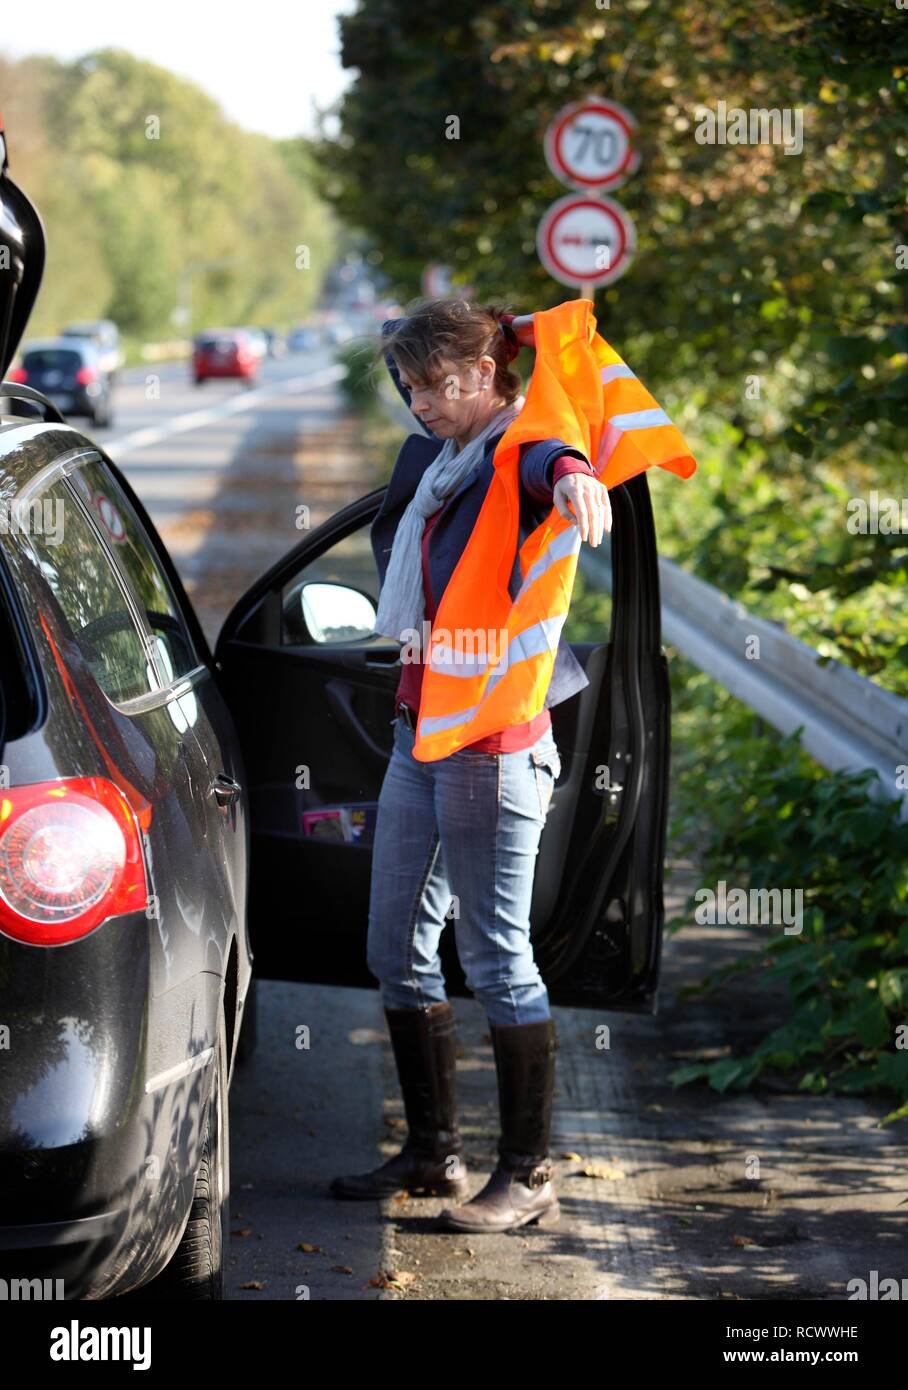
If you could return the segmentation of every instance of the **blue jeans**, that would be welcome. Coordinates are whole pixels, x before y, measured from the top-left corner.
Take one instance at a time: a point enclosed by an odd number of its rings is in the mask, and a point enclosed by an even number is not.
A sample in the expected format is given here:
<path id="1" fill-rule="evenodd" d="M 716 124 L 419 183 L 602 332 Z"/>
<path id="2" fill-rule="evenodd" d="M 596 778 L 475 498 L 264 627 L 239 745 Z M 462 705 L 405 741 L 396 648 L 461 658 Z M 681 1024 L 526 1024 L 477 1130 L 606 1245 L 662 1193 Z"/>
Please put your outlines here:
<path id="1" fill-rule="evenodd" d="M 457 952 L 469 988 L 483 1004 L 489 1022 L 500 1027 L 549 1019 L 548 993 L 532 954 L 529 916 L 538 846 L 561 763 L 551 728 L 530 748 L 504 754 L 462 750 L 431 763 L 412 758 L 414 734 L 400 715 L 394 721 L 394 749 L 380 792 L 374 836 L 367 953 L 368 970 L 379 980 L 385 1008 L 423 1007 L 447 999 L 438 946 L 443 928 L 453 919 Z"/>

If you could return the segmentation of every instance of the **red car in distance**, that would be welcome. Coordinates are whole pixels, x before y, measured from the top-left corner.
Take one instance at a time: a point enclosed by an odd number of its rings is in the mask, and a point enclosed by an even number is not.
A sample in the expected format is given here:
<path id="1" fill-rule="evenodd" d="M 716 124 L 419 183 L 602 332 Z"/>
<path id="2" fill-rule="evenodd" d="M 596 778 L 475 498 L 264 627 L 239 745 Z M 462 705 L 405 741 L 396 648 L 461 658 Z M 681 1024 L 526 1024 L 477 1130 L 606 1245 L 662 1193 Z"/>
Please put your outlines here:
<path id="1" fill-rule="evenodd" d="M 250 334 L 242 329 L 225 328 L 208 330 L 197 335 L 194 339 L 192 361 L 193 380 L 197 386 L 209 378 L 240 378 L 254 385 L 259 368 L 261 357 Z"/>

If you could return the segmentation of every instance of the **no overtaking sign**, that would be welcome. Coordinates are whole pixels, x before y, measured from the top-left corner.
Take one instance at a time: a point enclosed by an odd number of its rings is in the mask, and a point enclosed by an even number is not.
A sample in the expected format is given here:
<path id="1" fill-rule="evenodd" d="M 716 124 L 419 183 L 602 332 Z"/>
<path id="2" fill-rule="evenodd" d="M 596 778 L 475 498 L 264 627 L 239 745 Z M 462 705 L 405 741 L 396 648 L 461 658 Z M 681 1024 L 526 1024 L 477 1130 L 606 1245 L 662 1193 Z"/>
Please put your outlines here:
<path id="1" fill-rule="evenodd" d="M 635 243 L 634 225 L 623 209 L 610 199 L 574 194 L 556 201 L 541 219 L 537 232 L 537 253 L 548 273 L 561 283 L 583 289 L 606 285 L 619 278 L 629 266 Z"/>

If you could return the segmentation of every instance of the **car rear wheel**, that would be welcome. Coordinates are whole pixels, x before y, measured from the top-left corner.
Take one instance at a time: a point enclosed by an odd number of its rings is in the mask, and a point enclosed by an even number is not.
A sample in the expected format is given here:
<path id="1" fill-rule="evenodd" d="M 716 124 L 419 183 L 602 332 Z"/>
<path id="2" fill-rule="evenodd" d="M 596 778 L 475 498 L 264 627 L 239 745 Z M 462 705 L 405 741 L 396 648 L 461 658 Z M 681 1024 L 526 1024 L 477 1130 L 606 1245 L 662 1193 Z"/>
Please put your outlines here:
<path id="1" fill-rule="evenodd" d="M 187 1224 L 178 1246 L 165 1268 L 149 1283 L 135 1291 L 135 1298 L 170 1301 L 224 1299 L 224 1274 L 229 1226 L 229 1132 L 225 1028 L 219 1028 L 215 1070 L 193 1200 Z"/>

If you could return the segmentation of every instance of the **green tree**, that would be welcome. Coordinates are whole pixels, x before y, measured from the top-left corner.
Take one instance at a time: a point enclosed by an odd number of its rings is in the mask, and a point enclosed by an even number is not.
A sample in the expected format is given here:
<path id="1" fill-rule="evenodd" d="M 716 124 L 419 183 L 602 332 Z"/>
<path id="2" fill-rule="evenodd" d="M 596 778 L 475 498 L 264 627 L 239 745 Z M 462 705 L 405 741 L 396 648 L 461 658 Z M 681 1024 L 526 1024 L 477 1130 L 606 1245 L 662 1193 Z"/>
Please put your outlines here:
<path id="1" fill-rule="evenodd" d="M 637 118 L 642 166 L 616 194 L 637 225 L 638 250 L 630 272 L 594 296 L 598 325 L 661 400 L 710 467 L 701 470 L 696 526 L 690 524 L 690 496 L 676 486 L 661 510 L 664 547 L 724 588 L 828 638 L 830 653 L 884 677 L 895 689 L 908 684 L 908 630 L 893 601 L 908 567 L 906 536 L 851 536 L 842 523 L 842 495 L 902 479 L 901 433 L 908 420 L 908 222 L 906 218 L 908 16 L 891 4 L 854 0 L 779 0 L 758 6 L 735 0 L 713 7 L 700 0 L 626 0 L 607 9 L 548 0 L 466 0 L 454 9 L 438 0 L 364 0 L 341 22 L 343 62 L 359 73 L 339 105 L 340 132 L 320 140 L 321 189 L 343 218 L 368 234 L 401 300 L 415 294 L 426 262 L 446 261 L 480 298 L 506 296 L 521 310 L 544 308 L 576 293 L 551 280 L 536 258 L 535 229 L 546 207 L 565 191 L 544 165 L 544 128 L 561 105 L 593 91 L 621 101 Z M 782 144 L 701 142 L 703 115 L 723 101 L 728 109 L 786 111 L 802 121 L 803 149 L 787 154 Z M 839 623 L 829 608 L 864 589 L 866 598 Z"/>
<path id="2" fill-rule="evenodd" d="M 334 254 L 335 218 L 315 191 L 305 140 L 279 141 L 245 131 L 225 117 L 217 103 L 190 82 L 120 49 L 99 49 L 65 65 L 44 57 L 0 64 L 4 120 L 9 133 L 13 174 L 39 205 L 47 230 L 49 262 L 31 330 L 53 332 L 71 317 L 109 316 L 136 336 L 171 335 L 172 315 L 191 276 L 192 329 L 216 322 L 254 322 L 286 326 L 311 312 Z"/>

